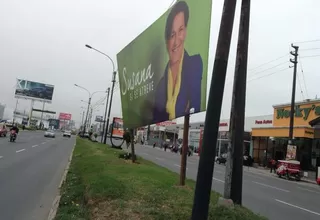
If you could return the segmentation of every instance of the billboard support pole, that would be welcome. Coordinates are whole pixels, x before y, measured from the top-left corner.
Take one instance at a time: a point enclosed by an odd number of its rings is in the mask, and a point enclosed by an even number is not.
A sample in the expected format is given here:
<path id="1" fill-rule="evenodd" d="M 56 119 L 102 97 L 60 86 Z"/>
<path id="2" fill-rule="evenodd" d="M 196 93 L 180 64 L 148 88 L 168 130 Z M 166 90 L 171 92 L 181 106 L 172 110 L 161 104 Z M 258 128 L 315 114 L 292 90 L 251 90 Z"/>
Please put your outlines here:
<path id="1" fill-rule="evenodd" d="M 43 105 L 41 114 L 40 125 L 40 130 L 42 128 L 43 114 L 43 113 L 45 106 L 45 101 L 43 101 Z"/>
<path id="2" fill-rule="evenodd" d="M 249 34 L 250 14 L 250 0 L 242 0 L 238 40 L 236 62 L 233 89 L 231 110 L 230 117 L 229 137 L 228 152 L 226 167 L 224 190 L 224 197 L 227 199 L 231 199 L 235 204 L 242 205 L 242 194 L 243 172 L 243 152 L 244 130 L 245 112 L 246 90 L 247 71 L 248 49 Z"/>
<path id="3" fill-rule="evenodd" d="M 14 112 L 13 117 L 13 123 L 14 125 L 16 114 L 18 104 L 19 98 L 17 98 Z"/>
<path id="4" fill-rule="evenodd" d="M 184 118 L 184 123 L 183 136 L 183 140 L 181 152 L 181 157 L 180 174 L 180 185 L 183 186 L 185 185 L 186 173 L 187 156 L 188 152 L 188 144 L 189 128 L 190 114 L 187 114 Z"/>
<path id="5" fill-rule="evenodd" d="M 232 33 L 233 27 L 236 4 L 237 0 L 225 0 L 223 8 L 220 26 L 218 41 L 215 58 L 208 100 L 207 111 L 204 129 L 202 149 L 200 155 L 194 199 L 192 214 L 192 220 L 204 220 L 208 218 L 208 213 L 211 191 L 214 166 L 214 161 L 216 153 L 216 141 L 211 140 L 217 140 L 221 111 L 225 82 Z"/>
<path id="6" fill-rule="evenodd" d="M 34 100 L 31 100 L 31 106 L 29 116 L 29 117 L 28 123 L 29 127 L 32 119 L 32 114 L 33 110 Z"/>
<path id="7" fill-rule="evenodd" d="M 101 140 L 101 144 L 103 140 L 103 143 L 106 144 L 107 137 L 107 133 L 108 129 L 106 126 L 106 119 L 108 107 L 109 102 L 110 88 L 111 87 L 108 87 L 107 92 L 107 98 L 105 112 L 103 124 L 103 130 Z"/>
<path id="8" fill-rule="evenodd" d="M 131 153 L 132 163 L 135 163 L 136 159 L 135 151 L 134 140 L 134 129 L 130 129 L 130 133 L 131 147 Z"/>

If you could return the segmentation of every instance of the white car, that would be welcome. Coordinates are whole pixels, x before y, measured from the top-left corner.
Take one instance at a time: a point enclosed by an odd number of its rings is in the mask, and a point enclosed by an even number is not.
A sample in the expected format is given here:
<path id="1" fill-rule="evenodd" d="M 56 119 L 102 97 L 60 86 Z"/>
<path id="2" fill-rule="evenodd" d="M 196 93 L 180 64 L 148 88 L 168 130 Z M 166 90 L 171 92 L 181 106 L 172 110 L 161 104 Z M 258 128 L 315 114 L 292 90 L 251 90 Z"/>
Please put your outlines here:
<path id="1" fill-rule="evenodd" d="M 48 137 L 55 138 L 55 132 L 52 130 L 47 130 L 46 132 L 45 130 L 44 137 Z"/>
<path id="2" fill-rule="evenodd" d="M 70 139 L 71 135 L 71 131 L 64 131 L 63 136 L 64 137 L 69 137 Z"/>

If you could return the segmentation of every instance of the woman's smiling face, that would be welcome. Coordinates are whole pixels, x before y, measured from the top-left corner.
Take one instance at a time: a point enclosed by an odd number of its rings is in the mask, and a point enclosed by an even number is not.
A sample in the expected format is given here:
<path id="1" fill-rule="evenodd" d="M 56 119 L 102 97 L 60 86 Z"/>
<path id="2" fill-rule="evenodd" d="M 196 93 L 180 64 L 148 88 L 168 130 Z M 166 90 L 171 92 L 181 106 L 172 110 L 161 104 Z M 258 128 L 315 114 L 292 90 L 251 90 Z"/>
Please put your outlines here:
<path id="1" fill-rule="evenodd" d="M 181 59 L 182 55 L 184 52 L 184 43 L 186 35 L 185 17 L 183 12 L 179 12 L 175 17 L 173 21 L 171 32 L 171 34 L 168 40 L 167 41 L 167 48 L 169 55 L 170 64 L 173 65 L 177 63 Z"/>

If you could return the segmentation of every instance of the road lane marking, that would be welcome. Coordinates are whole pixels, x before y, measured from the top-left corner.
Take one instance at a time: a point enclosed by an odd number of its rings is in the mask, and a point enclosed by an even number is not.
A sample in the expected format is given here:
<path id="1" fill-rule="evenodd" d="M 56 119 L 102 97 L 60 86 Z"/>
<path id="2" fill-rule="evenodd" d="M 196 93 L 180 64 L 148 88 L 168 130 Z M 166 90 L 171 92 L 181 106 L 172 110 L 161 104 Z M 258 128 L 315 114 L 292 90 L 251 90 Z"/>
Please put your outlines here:
<path id="1" fill-rule="evenodd" d="M 253 181 L 252 180 L 253 183 L 263 186 L 274 189 L 285 192 L 289 193 L 290 191 L 276 187 L 269 185 L 257 182 Z"/>
<path id="2" fill-rule="evenodd" d="M 37 145 L 33 145 L 32 148 L 39 146 Z"/>
<path id="3" fill-rule="evenodd" d="M 42 144 L 46 144 L 46 142 L 42 142 Z"/>
<path id="4" fill-rule="evenodd" d="M 2 156 L 0 156 L 0 159 L 4 157 Z"/>
<path id="5" fill-rule="evenodd" d="M 140 154 L 149 155 L 148 153 L 147 153 L 142 153 Z"/>
<path id="6" fill-rule="evenodd" d="M 296 187 L 298 188 L 302 190 L 303 190 L 313 193 L 320 194 L 320 192 L 318 191 L 316 191 L 304 188 L 300 187 Z"/>
<path id="7" fill-rule="evenodd" d="M 161 161 L 165 159 L 156 157 L 157 160 L 161 160 Z"/>
<path id="8" fill-rule="evenodd" d="M 305 208 L 300 207 L 296 205 L 291 204 L 277 199 L 275 199 L 277 202 L 290 206 L 294 208 L 296 208 L 302 210 L 306 212 L 312 213 L 312 214 L 320 216 L 320 213 L 315 212 L 307 209 Z"/>
<path id="9" fill-rule="evenodd" d="M 174 164 L 174 166 L 181 168 L 181 166 L 177 164 Z M 185 169 L 188 170 L 188 168 Z"/>
<path id="10" fill-rule="evenodd" d="M 17 151 L 15 152 L 18 153 L 25 151 L 25 149 L 22 149 Z"/>
<path id="11" fill-rule="evenodd" d="M 224 183 L 226 182 L 224 181 L 213 177 L 212 179 L 219 182 Z"/>
<path id="12" fill-rule="evenodd" d="M 265 180 L 265 179 L 261 177 L 256 175 L 253 175 L 246 173 L 244 175 L 254 178 L 261 179 L 261 180 Z"/>

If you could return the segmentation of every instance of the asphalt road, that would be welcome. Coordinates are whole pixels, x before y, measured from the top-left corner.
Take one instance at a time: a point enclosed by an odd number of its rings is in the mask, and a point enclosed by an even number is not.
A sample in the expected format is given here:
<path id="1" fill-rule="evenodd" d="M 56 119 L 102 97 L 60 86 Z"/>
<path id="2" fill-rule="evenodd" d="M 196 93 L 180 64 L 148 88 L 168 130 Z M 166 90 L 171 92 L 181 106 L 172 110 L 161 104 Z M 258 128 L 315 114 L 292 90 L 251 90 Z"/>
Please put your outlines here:
<path id="1" fill-rule="evenodd" d="M 8 138 L 0 138 L 0 219 L 9 220 L 43 220 L 47 218 L 53 201 L 58 192 L 58 188 L 65 168 L 75 142 L 75 138 L 63 138 L 61 133 L 57 133 L 55 139 L 45 138 L 43 132 L 21 131 L 15 143 L 10 143 Z"/>
<path id="2" fill-rule="evenodd" d="M 302 182 L 289 181 L 257 172 L 256 169 L 244 167 L 243 180 L 243 205 L 253 211 L 267 217 L 271 220 L 277 220 L 281 219 L 290 220 L 320 220 L 320 187 L 316 185 Z M 178 173 L 180 170 L 180 155 L 169 152 L 165 152 L 157 148 L 153 148 L 150 146 L 144 146 L 136 145 L 136 153 L 142 157 Z M 215 165 L 212 186 L 213 190 L 223 194 L 224 185 L 225 165 Z M 187 158 L 187 178 L 196 180 L 199 158 L 200 157 L 194 155 Z"/>

